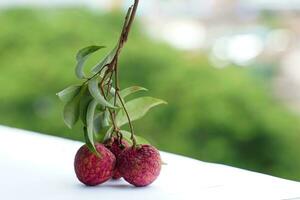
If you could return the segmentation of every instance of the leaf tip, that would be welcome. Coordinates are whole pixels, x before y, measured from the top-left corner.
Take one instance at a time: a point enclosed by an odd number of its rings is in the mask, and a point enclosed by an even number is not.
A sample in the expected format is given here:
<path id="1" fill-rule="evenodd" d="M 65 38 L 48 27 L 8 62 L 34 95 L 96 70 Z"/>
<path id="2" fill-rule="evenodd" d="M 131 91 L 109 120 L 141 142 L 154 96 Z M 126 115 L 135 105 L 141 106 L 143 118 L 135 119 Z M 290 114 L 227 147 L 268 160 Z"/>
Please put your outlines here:
<path id="1" fill-rule="evenodd" d="M 156 99 L 160 101 L 159 102 L 157 105 L 161 104 L 168 105 L 168 102 L 164 100 L 160 99 Z"/>
<path id="2" fill-rule="evenodd" d="M 168 102 L 163 100 L 162 99 L 162 104 L 168 105 Z"/>

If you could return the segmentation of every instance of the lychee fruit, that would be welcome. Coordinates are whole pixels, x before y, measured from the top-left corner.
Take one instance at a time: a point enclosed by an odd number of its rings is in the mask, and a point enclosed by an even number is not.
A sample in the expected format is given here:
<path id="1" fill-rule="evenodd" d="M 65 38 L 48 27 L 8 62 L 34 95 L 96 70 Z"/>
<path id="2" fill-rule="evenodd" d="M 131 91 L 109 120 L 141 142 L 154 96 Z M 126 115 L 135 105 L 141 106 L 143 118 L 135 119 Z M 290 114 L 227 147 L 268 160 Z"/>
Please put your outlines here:
<path id="1" fill-rule="evenodd" d="M 119 156 L 117 159 L 117 167 L 123 178 L 128 182 L 133 185 L 137 187 L 141 187 L 146 186 L 152 183 L 159 176 L 161 168 L 161 158 L 158 150 L 154 147 L 150 145 L 141 145 L 139 146 L 126 148 Z"/>
<path id="2" fill-rule="evenodd" d="M 108 180 L 113 176 L 113 172 L 115 167 L 116 159 L 113 153 L 104 146 L 103 144 L 97 143 L 95 146 L 98 153 L 99 151 L 99 156 L 96 155 L 90 151 L 86 145 L 83 145 L 77 152 L 75 157 L 74 166 L 76 175 L 79 180 L 80 181 L 86 185 L 90 186 L 94 186 L 102 183 Z"/>
<path id="3" fill-rule="evenodd" d="M 128 142 L 125 140 L 124 139 L 120 140 L 118 138 L 114 137 L 107 141 L 106 140 L 105 146 L 114 154 L 117 159 L 119 156 L 125 148 L 128 148 L 130 146 Z M 116 166 L 112 179 L 120 179 L 122 177 Z"/>

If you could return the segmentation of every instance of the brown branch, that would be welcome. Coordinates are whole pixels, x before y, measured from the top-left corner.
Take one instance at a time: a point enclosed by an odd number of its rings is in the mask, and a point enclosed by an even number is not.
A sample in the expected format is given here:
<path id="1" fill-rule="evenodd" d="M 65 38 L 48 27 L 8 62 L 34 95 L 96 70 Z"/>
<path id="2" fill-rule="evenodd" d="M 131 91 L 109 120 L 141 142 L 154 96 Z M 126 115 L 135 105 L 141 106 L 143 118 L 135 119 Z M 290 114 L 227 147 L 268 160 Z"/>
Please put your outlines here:
<path id="1" fill-rule="evenodd" d="M 125 19 L 123 27 L 121 33 L 119 41 L 118 48 L 116 52 L 116 54 L 112 62 L 114 65 L 116 60 L 117 60 L 120 53 L 125 43 L 127 42 L 128 38 L 133 22 L 135 18 L 135 17 L 139 2 L 139 0 L 135 0 L 134 4 L 128 9 Z"/>
<path id="2" fill-rule="evenodd" d="M 127 41 L 130 30 L 135 17 L 137 9 L 139 2 L 139 0 L 135 0 L 132 11 L 130 17 L 128 24 L 126 28 L 126 30 L 124 36 L 124 42 L 126 42 Z"/>
<path id="3" fill-rule="evenodd" d="M 100 83 L 100 90 L 105 100 L 107 100 L 107 98 L 108 94 L 107 96 L 105 95 L 104 86 L 103 84 L 106 78 L 109 73 L 110 72 L 106 71 L 105 74 Z M 113 125 L 113 129 L 114 131 L 116 130 L 118 131 L 119 129 L 116 124 L 115 121 L 115 113 L 114 113 L 108 108 L 107 108 L 109 112 L 111 120 L 112 120 Z M 106 91 L 109 91 L 110 90 L 108 86 L 108 90 Z M 113 72 L 110 73 L 113 74 Z"/>
<path id="4" fill-rule="evenodd" d="M 116 91 L 116 93 L 121 103 L 127 118 L 129 123 L 129 125 L 131 132 L 131 139 L 133 143 L 134 148 L 136 145 L 136 139 L 135 139 L 133 126 L 128 112 L 122 98 L 119 93 L 119 92 Z"/>
<path id="5" fill-rule="evenodd" d="M 115 88 L 114 101 L 114 105 L 118 104 L 117 103 L 117 99 L 119 99 L 127 117 L 131 132 L 131 139 L 133 143 L 133 146 L 136 146 L 136 140 L 134 136 L 134 132 L 132 123 L 128 112 L 121 96 L 119 92 L 120 88 L 119 86 L 118 61 L 120 53 L 125 43 L 127 42 L 128 38 L 136 13 L 139 2 L 139 0 L 135 0 L 133 5 L 128 9 L 122 29 L 117 48 L 116 53 L 113 58 L 111 62 L 107 64 L 107 68 L 105 72 L 105 74 L 100 83 L 100 88 L 103 95 L 105 99 L 108 94 L 109 91 L 105 91 L 107 92 L 106 97 L 105 94 L 103 84 L 109 72 L 111 75 L 109 81 L 112 79 L 113 72 L 115 76 L 114 78 Z M 112 111 L 108 108 L 113 125 L 114 129 L 118 136 L 119 129 L 115 121 L 116 115 L 116 111 L 114 110 Z M 110 90 L 110 87 L 108 85 L 107 90 Z M 101 70 L 105 68 L 103 66 L 103 68 Z M 121 137 L 122 139 L 122 134 Z"/>
<path id="6" fill-rule="evenodd" d="M 115 72 L 115 104 L 116 102 L 116 97 L 118 97 L 126 114 L 130 128 L 131 132 L 131 139 L 133 143 L 133 146 L 136 146 L 136 140 L 134 136 L 134 131 L 132 123 L 128 112 L 122 98 L 119 93 L 119 89 L 120 89 L 119 85 L 118 72 L 118 58 L 122 49 L 124 45 L 127 41 L 136 13 L 139 2 L 139 0 L 135 0 L 133 5 L 128 9 L 125 19 L 123 27 L 121 33 L 118 46 L 115 57 L 113 59 L 112 63 L 111 63 Z"/>

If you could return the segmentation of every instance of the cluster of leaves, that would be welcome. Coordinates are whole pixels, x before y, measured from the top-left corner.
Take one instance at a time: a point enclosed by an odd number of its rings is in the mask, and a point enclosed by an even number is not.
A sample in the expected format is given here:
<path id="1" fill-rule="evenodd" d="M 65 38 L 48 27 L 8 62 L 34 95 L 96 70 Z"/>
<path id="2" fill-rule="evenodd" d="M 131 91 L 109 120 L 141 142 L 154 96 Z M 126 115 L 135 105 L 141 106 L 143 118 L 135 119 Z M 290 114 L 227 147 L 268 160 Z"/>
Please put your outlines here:
<path id="1" fill-rule="evenodd" d="M 133 136 L 133 129 L 130 133 L 129 131 L 119 129 L 128 123 L 141 118 L 152 108 L 158 105 L 167 103 L 163 100 L 151 97 L 140 97 L 126 101 L 127 96 L 140 91 L 147 91 L 147 89 L 139 86 L 134 86 L 126 88 L 118 92 L 113 86 L 113 82 L 117 81 L 112 78 L 113 73 L 108 76 L 110 69 L 109 67 L 115 57 L 117 52 L 115 48 L 97 64 L 92 68 L 90 77 L 87 77 L 84 72 L 85 62 L 91 54 L 105 47 L 103 46 L 89 46 L 82 49 L 76 55 L 77 63 L 75 72 L 78 79 L 83 80 L 83 83 L 79 85 L 71 85 L 57 94 L 61 101 L 65 103 L 63 114 L 64 122 L 70 129 L 80 120 L 83 126 L 84 137 L 87 145 L 92 152 L 97 153 L 94 146 L 95 142 L 103 142 L 115 135 L 124 138 L 132 143 L 133 137 L 138 144 L 149 143 L 141 137 Z"/>

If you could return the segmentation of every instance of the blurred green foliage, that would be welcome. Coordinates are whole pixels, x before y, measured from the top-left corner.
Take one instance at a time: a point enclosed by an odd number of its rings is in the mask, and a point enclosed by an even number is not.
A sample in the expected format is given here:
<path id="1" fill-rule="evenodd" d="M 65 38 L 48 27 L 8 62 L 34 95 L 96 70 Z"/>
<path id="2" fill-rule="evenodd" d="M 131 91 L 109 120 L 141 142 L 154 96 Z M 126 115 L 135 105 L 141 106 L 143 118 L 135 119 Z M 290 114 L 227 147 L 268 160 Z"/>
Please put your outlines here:
<path id="1" fill-rule="evenodd" d="M 142 120 L 135 122 L 136 132 L 151 141 L 161 149 L 207 161 L 222 163 L 293 179 L 300 179 L 300 158 L 298 154 L 300 148 L 299 117 L 289 111 L 277 100 L 272 96 L 269 87 L 258 80 L 244 69 L 231 67 L 222 70 L 211 67 L 205 56 L 196 56 L 183 54 L 163 44 L 152 41 L 145 36 L 142 29 L 136 25 L 130 37 L 130 42 L 125 48 L 120 61 L 122 79 L 121 84 L 123 88 L 132 85 L 141 85 L 151 90 L 149 95 L 159 97 L 169 102 L 168 106 L 157 108 Z M 88 64 L 92 65 L 99 57 L 104 55 L 117 41 L 124 16 L 117 13 L 111 14 L 96 13 L 86 10 L 76 8 L 60 10 L 36 10 L 24 9 L 4 10 L 0 12 L 0 123 L 7 125 L 78 140 L 82 140 L 82 132 L 78 126 L 73 130 L 67 129 L 61 118 L 62 105 L 54 94 L 72 83 L 78 83 L 74 76 L 75 55 L 78 49 L 92 44 L 107 45 L 107 49 L 92 57 Z"/>

